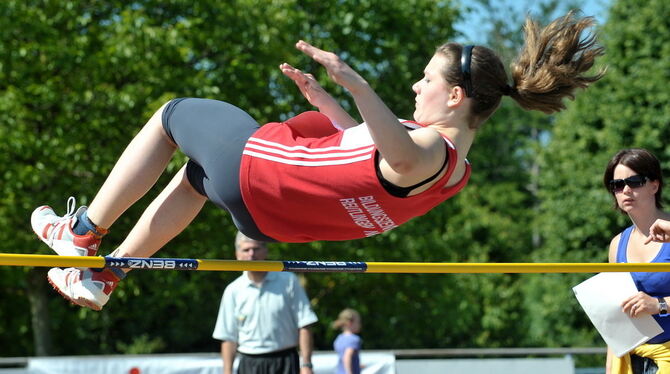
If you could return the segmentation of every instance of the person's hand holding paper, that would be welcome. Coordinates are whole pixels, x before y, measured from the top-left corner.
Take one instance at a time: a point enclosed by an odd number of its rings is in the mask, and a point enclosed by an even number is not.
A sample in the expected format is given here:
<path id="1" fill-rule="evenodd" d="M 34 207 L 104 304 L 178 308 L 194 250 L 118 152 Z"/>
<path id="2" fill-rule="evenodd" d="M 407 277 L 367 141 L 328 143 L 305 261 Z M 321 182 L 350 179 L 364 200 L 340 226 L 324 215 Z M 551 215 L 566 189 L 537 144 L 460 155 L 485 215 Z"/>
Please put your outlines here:
<path id="1" fill-rule="evenodd" d="M 599 333 L 616 356 L 620 357 L 639 345 L 664 331 L 651 315 L 647 314 L 631 317 L 622 309 L 622 302 L 638 293 L 630 273 L 600 273 L 572 288 L 580 304 Z"/>

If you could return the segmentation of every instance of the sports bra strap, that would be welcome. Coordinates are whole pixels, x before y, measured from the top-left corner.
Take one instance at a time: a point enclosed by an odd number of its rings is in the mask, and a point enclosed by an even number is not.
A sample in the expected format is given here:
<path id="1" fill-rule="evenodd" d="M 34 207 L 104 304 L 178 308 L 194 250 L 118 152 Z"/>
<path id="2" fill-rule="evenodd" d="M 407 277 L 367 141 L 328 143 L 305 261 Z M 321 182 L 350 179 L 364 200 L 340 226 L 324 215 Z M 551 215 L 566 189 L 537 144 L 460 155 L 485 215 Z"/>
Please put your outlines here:
<path id="1" fill-rule="evenodd" d="M 386 180 L 383 176 L 379 167 L 379 152 L 377 151 L 375 155 L 375 168 L 376 174 L 381 184 L 387 192 L 393 196 L 403 198 L 408 196 L 411 191 L 415 189 L 428 183 L 437 178 L 447 165 L 449 160 L 449 146 L 445 141 L 446 152 L 444 161 L 441 167 L 435 174 L 424 180 L 411 186 L 404 187 L 398 186 Z"/>

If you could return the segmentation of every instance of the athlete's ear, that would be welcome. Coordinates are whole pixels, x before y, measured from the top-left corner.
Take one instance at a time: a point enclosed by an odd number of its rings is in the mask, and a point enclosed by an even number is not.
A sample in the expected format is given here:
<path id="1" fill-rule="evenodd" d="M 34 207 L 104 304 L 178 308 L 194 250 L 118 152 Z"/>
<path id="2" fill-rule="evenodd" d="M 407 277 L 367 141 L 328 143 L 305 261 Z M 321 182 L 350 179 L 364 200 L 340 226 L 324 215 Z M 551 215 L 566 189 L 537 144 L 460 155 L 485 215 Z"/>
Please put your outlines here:
<path id="1" fill-rule="evenodd" d="M 450 108 L 454 108 L 462 105 L 467 97 L 464 89 L 460 86 L 455 85 L 449 88 L 449 92 L 446 105 Z"/>

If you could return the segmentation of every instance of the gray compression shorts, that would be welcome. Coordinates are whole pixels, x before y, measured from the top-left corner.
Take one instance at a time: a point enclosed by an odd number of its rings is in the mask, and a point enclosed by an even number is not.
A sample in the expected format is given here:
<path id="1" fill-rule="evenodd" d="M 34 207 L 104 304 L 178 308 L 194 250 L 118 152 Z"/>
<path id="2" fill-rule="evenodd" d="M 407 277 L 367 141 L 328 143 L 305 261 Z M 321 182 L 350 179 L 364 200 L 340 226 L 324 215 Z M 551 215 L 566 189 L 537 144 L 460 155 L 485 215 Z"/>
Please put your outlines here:
<path id="1" fill-rule="evenodd" d="M 186 169 L 186 175 L 191 185 L 201 194 L 230 213 L 234 223 L 240 231 L 250 238 L 263 241 L 277 241 L 261 233 L 256 225 L 246 207 L 241 195 L 239 177 L 242 152 L 248 139 L 260 126 L 248 113 L 226 102 L 206 99 L 188 98 L 180 98 L 169 101 L 162 114 L 162 124 L 168 135 L 189 158 Z"/>

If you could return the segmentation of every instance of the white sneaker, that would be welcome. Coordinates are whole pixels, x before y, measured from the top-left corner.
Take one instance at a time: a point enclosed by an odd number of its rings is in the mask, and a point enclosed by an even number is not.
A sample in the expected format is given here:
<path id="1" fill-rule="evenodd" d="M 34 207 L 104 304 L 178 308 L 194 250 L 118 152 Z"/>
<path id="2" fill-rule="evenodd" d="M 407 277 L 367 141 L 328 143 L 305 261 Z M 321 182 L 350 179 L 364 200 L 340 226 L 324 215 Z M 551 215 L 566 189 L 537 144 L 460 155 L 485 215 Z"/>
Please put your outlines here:
<path id="1" fill-rule="evenodd" d="M 95 310 L 99 312 L 109 299 L 110 295 L 121 279 L 109 269 L 105 269 L 99 272 L 93 271 L 89 269 L 83 270 L 76 268 L 51 268 L 47 276 L 48 280 L 55 290 L 68 300 L 77 305 Z"/>
<path id="2" fill-rule="evenodd" d="M 31 216 L 31 225 L 33 230 L 38 237 L 59 255 L 64 256 L 95 256 L 101 242 L 102 236 L 90 231 L 83 235 L 76 235 L 72 229 L 78 218 L 88 209 L 84 206 L 80 207 L 75 213 L 75 201 L 74 197 L 70 197 L 67 203 L 68 209 L 66 215 L 62 217 L 56 215 L 52 208 L 48 206 L 41 206 L 34 210 Z"/>

